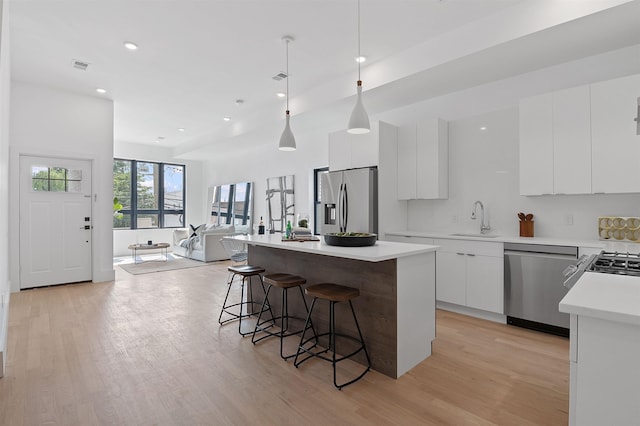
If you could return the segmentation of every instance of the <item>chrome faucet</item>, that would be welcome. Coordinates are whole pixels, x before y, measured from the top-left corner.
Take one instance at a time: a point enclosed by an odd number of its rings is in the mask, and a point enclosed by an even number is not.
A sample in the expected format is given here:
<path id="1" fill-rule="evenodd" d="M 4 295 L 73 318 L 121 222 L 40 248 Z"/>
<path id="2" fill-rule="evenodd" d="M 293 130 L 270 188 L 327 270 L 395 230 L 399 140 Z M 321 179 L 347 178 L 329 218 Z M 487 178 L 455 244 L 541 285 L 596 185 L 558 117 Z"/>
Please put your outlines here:
<path id="1" fill-rule="evenodd" d="M 475 220 L 477 218 L 476 213 L 478 204 L 480 207 L 481 220 L 480 233 L 483 234 L 487 233 L 491 228 L 488 224 L 489 223 L 485 224 L 485 220 L 484 207 L 481 201 L 476 201 L 474 204 L 473 210 L 470 218 Z"/>

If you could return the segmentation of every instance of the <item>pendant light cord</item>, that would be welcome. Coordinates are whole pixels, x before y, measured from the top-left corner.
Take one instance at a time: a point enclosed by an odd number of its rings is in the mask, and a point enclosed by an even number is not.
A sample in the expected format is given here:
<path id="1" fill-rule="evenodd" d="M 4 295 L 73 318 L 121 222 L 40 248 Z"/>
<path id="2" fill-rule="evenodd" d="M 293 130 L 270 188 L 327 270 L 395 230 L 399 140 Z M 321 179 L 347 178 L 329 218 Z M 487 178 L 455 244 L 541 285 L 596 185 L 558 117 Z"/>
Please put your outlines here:
<path id="1" fill-rule="evenodd" d="M 358 81 L 361 81 L 360 68 L 361 59 L 360 44 L 360 0 L 358 0 L 357 3 L 357 17 L 358 43 L 358 56 L 357 60 L 358 64 Z"/>
<path id="2" fill-rule="evenodd" d="M 286 83 L 286 113 L 289 114 L 289 63 L 288 50 L 289 40 L 286 40 L 286 72 L 287 76 Z"/>

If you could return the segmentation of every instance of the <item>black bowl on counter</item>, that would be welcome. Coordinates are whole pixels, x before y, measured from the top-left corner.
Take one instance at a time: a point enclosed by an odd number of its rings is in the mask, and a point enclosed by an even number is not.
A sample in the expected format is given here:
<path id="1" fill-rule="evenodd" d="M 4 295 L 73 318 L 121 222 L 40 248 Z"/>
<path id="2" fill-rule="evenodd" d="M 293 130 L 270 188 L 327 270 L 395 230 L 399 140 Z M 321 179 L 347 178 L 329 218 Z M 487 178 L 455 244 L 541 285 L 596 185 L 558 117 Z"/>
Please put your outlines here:
<path id="1" fill-rule="evenodd" d="M 324 235 L 324 240 L 327 245 L 349 247 L 359 247 L 375 245 L 377 238 L 377 234 L 365 233 L 330 233 Z"/>

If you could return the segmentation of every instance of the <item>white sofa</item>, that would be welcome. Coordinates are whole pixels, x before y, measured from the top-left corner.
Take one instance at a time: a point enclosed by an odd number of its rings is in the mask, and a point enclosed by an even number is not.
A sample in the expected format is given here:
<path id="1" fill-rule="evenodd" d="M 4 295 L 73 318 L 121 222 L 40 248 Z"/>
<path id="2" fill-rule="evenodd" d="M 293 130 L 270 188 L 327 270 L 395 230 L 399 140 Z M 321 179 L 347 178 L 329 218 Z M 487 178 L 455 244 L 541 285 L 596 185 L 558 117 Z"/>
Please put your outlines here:
<path id="1" fill-rule="evenodd" d="M 177 255 L 200 261 L 207 262 L 229 259 L 229 255 L 220 243 L 220 239 L 224 237 L 234 235 L 238 233 L 236 229 L 233 225 L 224 225 L 218 226 L 210 225 L 204 226 L 204 225 L 195 230 L 195 236 L 193 230 L 184 228 L 173 230 L 173 239 L 172 252 Z"/>

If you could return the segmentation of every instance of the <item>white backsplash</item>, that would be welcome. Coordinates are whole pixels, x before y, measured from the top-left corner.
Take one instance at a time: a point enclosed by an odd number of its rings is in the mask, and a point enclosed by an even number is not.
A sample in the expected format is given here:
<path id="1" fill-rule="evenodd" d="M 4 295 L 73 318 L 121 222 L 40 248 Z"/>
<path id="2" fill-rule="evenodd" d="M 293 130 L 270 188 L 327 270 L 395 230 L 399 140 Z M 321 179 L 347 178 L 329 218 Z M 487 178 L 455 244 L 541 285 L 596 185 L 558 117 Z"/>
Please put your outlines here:
<path id="1" fill-rule="evenodd" d="M 471 220 L 471 214 L 474 202 L 479 199 L 485 205 L 485 214 L 491 227 L 491 233 L 516 237 L 519 232 L 517 212 L 534 213 L 535 237 L 562 237 L 586 239 L 598 239 L 598 216 L 640 216 L 640 194 L 539 196 L 527 197 L 519 195 L 518 108 L 509 108 L 449 123 L 449 200 L 413 200 L 408 203 L 408 229 L 414 231 L 479 232 L 480 226 L 479 220 Z"/>

